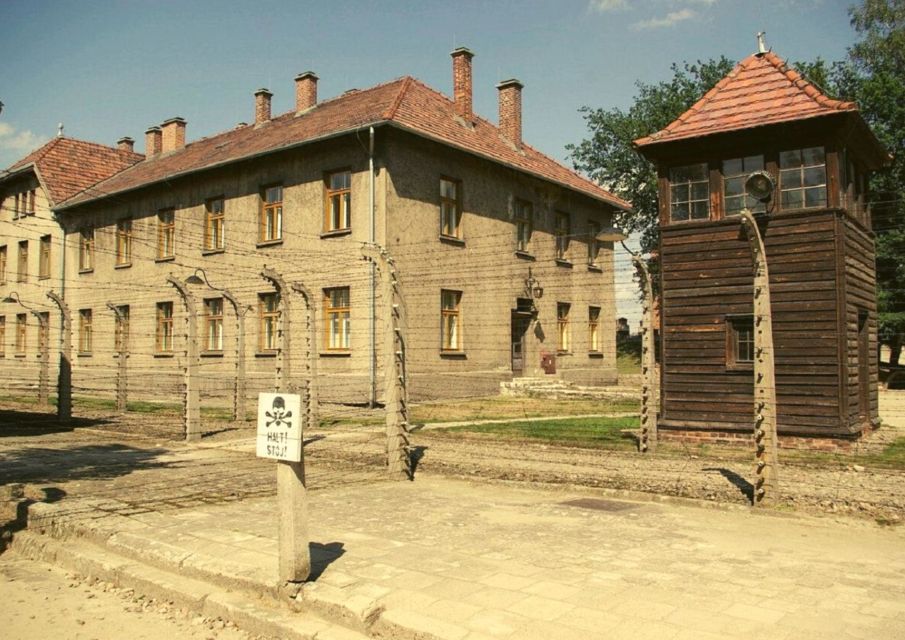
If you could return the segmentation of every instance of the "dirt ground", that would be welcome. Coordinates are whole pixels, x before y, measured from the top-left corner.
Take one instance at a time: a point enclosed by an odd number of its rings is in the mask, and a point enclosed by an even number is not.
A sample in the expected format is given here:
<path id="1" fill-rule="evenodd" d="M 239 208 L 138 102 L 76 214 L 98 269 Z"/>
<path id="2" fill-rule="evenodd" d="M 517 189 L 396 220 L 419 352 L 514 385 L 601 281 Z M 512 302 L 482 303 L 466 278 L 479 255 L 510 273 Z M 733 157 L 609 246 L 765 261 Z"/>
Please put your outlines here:
<path id="1" fill-rule="evenodd" d="M 49 638 L 84 640 L 158 640 L 164 638 L 195 640 L 265 640 L 259 636 L 250 636 L 230 623 L 201 617 L 134 594 L 131 590 L 119 589 L 108 583 L 96 582 L 92 584 L 55 566 L 24 559 L 8 551 L 0 556 L 0 635 L 7 640 L 45 640 Z"/>

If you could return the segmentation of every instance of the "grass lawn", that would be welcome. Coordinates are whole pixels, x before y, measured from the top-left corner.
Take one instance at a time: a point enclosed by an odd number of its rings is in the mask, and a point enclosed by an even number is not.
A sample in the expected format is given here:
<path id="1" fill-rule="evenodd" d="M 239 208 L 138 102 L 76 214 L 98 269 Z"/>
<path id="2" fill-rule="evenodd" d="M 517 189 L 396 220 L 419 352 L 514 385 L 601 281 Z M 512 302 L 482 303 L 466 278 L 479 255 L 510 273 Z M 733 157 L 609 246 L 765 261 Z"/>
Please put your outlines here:
<path id="1" fill-rule="evenodd" d="M 635 438 L 623 436 L 622 430 L 636 428 L 638 424 L 638 417 L 621 417 L 619 418 L 573 418 L 532 421 L 517 420 L 477 425 L 468 425 L 441 429 L 443 433 L 470 433 L 507 440 L 520 440 L 544 442 L 587 448 L 599 448 L 629 450 L 637 448 Z"/>
<path id="2" fill-rule="evenodd" d="M 599 400 L 581 399 L 552 399 L 506 396 L 492 396 L 480 398 L 418 404 L 412 404 L 410 411 L 410 421 L 414 423 L 431 423 L 476 420 L 499 420 L 534 417 L 580 415 L 637 412 L 640 400 L 628 399 Z"/>

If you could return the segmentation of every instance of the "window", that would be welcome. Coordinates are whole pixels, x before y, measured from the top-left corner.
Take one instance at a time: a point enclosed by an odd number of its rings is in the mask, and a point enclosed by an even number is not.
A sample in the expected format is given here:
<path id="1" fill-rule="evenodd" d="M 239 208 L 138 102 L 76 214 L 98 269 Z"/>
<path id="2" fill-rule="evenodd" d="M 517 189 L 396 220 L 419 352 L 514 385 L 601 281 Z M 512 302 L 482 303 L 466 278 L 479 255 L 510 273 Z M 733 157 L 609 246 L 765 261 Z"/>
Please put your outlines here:
<path id="1" fill-rule="evenodd" d="M 326 182 L 327 186 L 324 231 L 333 231 L 350 229 L 351 225 L 351 171 L 341 171 L 328 174 Z"/>
<path id="2" fill-rule="evenodd" d="M 447 178 L 441 178 L 440 183 L 440 232 L 441 236 L 453 238 L 460 238 L 461 199 L 461 182 Z"/>
<path id="3" fill-rule="evenodd" d="M 704 219 L 708 219 L 710 202 L 708 168 L 707 163 L 701 163 L 686 166 L 671 168 L 670 176 L 671 221 L 680 221 Z"/>
<path id="4" fill-rule="evenodd" d="M 567 255 L 570 238 L 570 217 L 568 213 L 560 212 L 556 212 L 555 217 L 555 249 L 556 259 L 561 260 L 567 260 Z"/>
<path id="5" fill-rule="evenodd" d="M 441 313 L 442 351 L 462 351 L 462 346 L 461 329 L 460 304 L 462 293 L 459 291 L 445 290 L 441 290 Z"/>
<path id="6" fill-rule="evenodd" d="M 39 278 L 49 278 L 51 269 L 51 245 L 52 239 L 50 235 L 40 237 L 39 254 Z"/>
<path id="7" fill-rule="evenodd" d="M 49 312 L 39 312 L 38 332 L 38 343 L 39 351 L 42 353 L 46 352 L 45 350 L 49 349 L 49 331 L 50 325 Z"/>
<path id="8" fill-rule="evenodd" d="M 515 200 L 515 207 L 516 241 L 516 250 L 520 252 L 528 252 L 530 240 L 533 228 L 533 207 L 531 203 L 523 200 Z"/>
<path id="9" fill-rule="evenodd" d="M 223 298 L 204 299 L 204 321 L 206 329 L 206 337 L 205 350 L 210 351 L 223 351 Z"/>
<path id="10" fill-rule="evenodd" d="M 93 340 L 92 313 L 92 309 L 81 309 L 79 312 L 79 334 L 78 349 L 80 354 L 86 354 L 91 353 Z"/>
<path id="11" fill-rule="evenodd" d="M 119 220 L 116 225 L 116 266 L 127 266 L 131 264 L 132 254 L 132 219 L 128 219 Z"/>
<path id="12" fill-rule="evenodd" d="M 259 294 L 259 335 L 258 350 L 261 352 L 271 352 L 278 350 L 278 328 L 280 316 L 279 303 L 279 295 L 275 293 L 268 293 L 264 294 Z"/>
<path id="13" fill-rule="evenodd" d="M 588 264 L 592 266 L 596 266 L 599 253 L 599 242 L 597 237 L 601 229 L 600 223 L 594 220 L 588 220 L 588 241 L 587 245 L 588 249 Z"/>
<path id="14" fill-rule="evenodd" d="M 175 211 L 172 209 L 165 209 L 158 212 L 158 230 L 157 255 L 158 259 L 174 258 L 175 254 Z"/>
<path id="15" fill-rule="evenodd" d="M 28 192 L 22 194 L 23 200 L 26 204 L 24 215 L 35 215 L 35 208 L 36 190 L 31 190 Z"/>
<path id="16" fill-rule="evenodd" d="M 26 351 L 26 332 L 27 314 L 22 313 L 16 315 L 16 325 L 15 348 L 16 355 L 24 355 Z"/>
<path id="17" fill-rule="evenodd" d="M 724 160 L 722 165 L 725 211 L 725 215 L 736 215 L 745 209 L 755 213 L 765 212 L 765 204 L 747 194 L 745 190 L 745 180 L 752 172 L 764 170 L 763 156 L 758 155 L 734 159 Z"/>
<path id="18" fill-rule="evenodd" d="M 597 353 L 601 351 L 599 326 L 600 312 L 600 307 L 589 306 L 588 311 L 589 351 Z"/>
<path id="19" fill-rule="evenodd" d="M 274 242 L 282 240 L 283 189 L 281 185 L 275 185 L 263 188 L 259 230 L 259 242 Z"/>
<path id="20" fill-rule="evenodd" d="M 7 276 L 7 245 L 2 245 L 4 246 L 0 246 L 0 284 L 6 283 Z"/>
<path id="21" fill-rule="evenodd" d="M 13 211 L 13 219 L 18 219 L 20 216 L 21 207 L 20 209 L 20 194 L 14 194 Z"/>
<path id="22" fill-rule="evenodd" d="M 221 197 L 208 200 L 206 204 L 206 216 L 204 240 L 204 244 L 205 250 L 212 251 L 224 249 L 224 225 L 225 221 L 224 204 L 224 199 Z"/>
<path id="23" fill-rule="evenodd" d="M 155 348 L 158 353 L 168 353 L 173 351 L 173 337 L 174 333 L 173 314 L 173 302 L 158 302 L 156 306 L 156 333 Z"/>
<path id="24" fill-rule="evenodd" d="M 727 317 L 727 336 L 729 344 L 727 346 L 727 366 L 737 366 L 746 367 L 753 364 L 755 351 L 753 316 L 748 316 Z"/>
<path id="25" fill-rule="evenodd" d="M 94 269 L 94 252 L 95 240 L 94 229 L 84 229 L 80 231 L 79 242 L 79 271 L 89 271 Z"/>
<path id="26" fill-rule="evenodd" d="M 118 353 L 128 351 L 129 335 L 130 306 L 126 305 L 121 305 L 116 307 L 114 333 L 114 350 Z"/>
<path id="27" fill-rule="evenodd" d="M 825 155 L 823 146 L 796 150 L 780 152 L 780 181 L 781 205 L 783 209 L 791 209 L 825 207 L 827 203 Z"/>
<path id="28" fill-rule="evenodd" d="M 6 316 L 0 316 L 0 358 L 5 357 L 6 323 Z"/>
<path id="29" fill-rule="evenodd" d="M 324 289 L 324 309 L 326 333 L 326 350 L 350 350 L 350 287 Z"/>
<path id="30" fill-rule="evenodd" d="M 19 241 L 18 254 L 18 259 L 17 282 L 27 282 L 28 254 L 28 241 Z"/>
<path id="31" fill-rule="evenodd" d="M 571 335 L 569 317 L 570 307 L 570 303 L 557 303 L 557 335 L 558 339 L 557 346 L 559 352 L 569 352 L 571 349 Z"/>

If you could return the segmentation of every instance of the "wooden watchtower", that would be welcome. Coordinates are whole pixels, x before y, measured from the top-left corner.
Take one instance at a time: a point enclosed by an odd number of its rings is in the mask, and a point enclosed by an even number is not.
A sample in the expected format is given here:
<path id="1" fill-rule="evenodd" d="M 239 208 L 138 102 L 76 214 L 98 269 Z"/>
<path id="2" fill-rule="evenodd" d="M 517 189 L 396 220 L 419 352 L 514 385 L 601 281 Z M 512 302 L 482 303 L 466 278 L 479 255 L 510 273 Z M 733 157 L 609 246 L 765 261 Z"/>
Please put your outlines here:
<path id="1" fill-rule="evenodd" d="M 877 423 L 877 336 L 874 239 L 867 202 L 866 175 L 889 161 L 888 155 L 865 123 L 854 103 L 831 99 L 769 51 L 747 56 L 705 96 L 666 128 L 634 143 L 658 167 L 661 279 L 661 433 L 667 437 L 671 431 L 709 439 L 751 437 L 754 358 L 752 258 L 738 215 L 746 208 L 756 214 L 765 243 L 772 300 L 779 435 L 853 438 Z M 746 194 L 745 179 L 755 171 L 767 171 L 776 183 L 767 203 Z"/>

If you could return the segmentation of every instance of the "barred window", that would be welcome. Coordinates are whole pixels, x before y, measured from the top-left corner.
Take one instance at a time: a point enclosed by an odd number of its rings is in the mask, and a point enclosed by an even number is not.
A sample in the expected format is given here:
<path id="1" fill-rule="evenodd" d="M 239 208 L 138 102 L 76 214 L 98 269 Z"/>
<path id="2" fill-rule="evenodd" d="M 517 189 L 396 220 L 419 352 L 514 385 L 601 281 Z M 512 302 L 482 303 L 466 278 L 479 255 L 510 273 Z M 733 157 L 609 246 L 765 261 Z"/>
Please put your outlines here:
<path id="1" fill-rule="evenodd" d="M 567 352 L 571 351 L 571 332 L 569 315 L 571 305 L 568 303 L 557 303 L 557 347 L 559 352 Z"/>
<path id="2" fill-rule="evenodd" d="M 351 225 L 351 171 L 340 171 L 328 174 L 326 180 L 327 187 L 326 196 L 324 230 L 333 231 L 350 229 Z"/>
<path id="3" fill-rule="evenodd" d="M 94 229 L 84 229 L 80 231 L 79 240 L 79 271 L 89 271 L 94 269 L 94 258 L 95 236 Z"/>
<path id="4" fill-rule="evenodd" d="M 204 322 L 206 330 L 206 338 L 205 349 L 208 351 L 223 351 L 223 298 L 204 299 Z"/>
<path id="5" fill-rule="evenodd" d="M 556 212 L 555 217 L 555 254 L 557 259 L 562 260 L 566 260 L 570 241 L 571 228 L 570 214 L 563 212 Z"/>
<path id="6" fill-rule="evenodd" d="M 455 180 L 448 178 L 441 178 L 440 183 L 440 235 L 452 238 L 461 238 L 460 220 L 461 218 L 461 181 Z"/>
<path id="7" fill-rule="evenodd" d="M 599 324 L 600 316 L 600 307 L 590 306 L 588 310 L 588 325 L 589 347 L 589 351 L 596 353 L 601 351 Z"/>
<path id="8" fill-rule="evenodd" d="M 258 347 L 260 352 L 272 352 L 278 350 L 278 333 L 280 316 L 279 301 L 279 295 L 276 293 L 267 293 L 263 294 L 259 294 L 259 336 Z"/>
<path id="9" fill-rule="evenodd" d="M 522 252 L 528 252 L 530 247 L 530 241 L 533 229 L 533 205 L 529 202 L 522 200 L 516 200 L 515 205 L 516 250 Z"/>
<path id="10" fill-rule="evenodd" d="M 175 256 L 175 211 L 172 209 L 165 209 L 158 212 L 158 259 L 171 258 Z"/>
<path id="11" fill-rule="evenodd" d="M 225 216 L 224 200 L 221 196 L 217 198 L 209 199 L 206 204 L 206 219 L 205 226 L 204 245 L 206 250 L 219 250 L 224 248 L 224 238 Z"/>
<path id="12" fill-rule="evenodd" d="M 79 312 L 79 354 L 89 354 L 92 352 L 93 340 L 93 315 L 91 309 L 81 309 Z"/>
<path id="13" fill-rule="evenodd" d="M 462 351 L 462 341 L 460 305 L 462 295 L 462 291 L 445 290 L 441 290 L 441 315 L 442 351 Z"/>
<path id="14" fill-rule="evenodd" d="M 158 353 L 169 353 L 173 351 L 174 322 L 173 313 L 173 302 L 158 302 L 156 306 L 156 340 L 155 348 Z"/>
<path id="15" fill-rule="evenodd" d="M 116 228 L 116 266 L 127 266 L 131 264 L 132 258 L 132 220 L 129 218 L 117 221 Z"/>
<path id="16" fill-rule="evenodd" d="M 266 187 L 262 191 L 262 204 L 260 213 L 259 228 L 259 242 L 269 242 L 281 240 L 282 236 L 283 194 L 283 188 L 280 184 Z"/>

